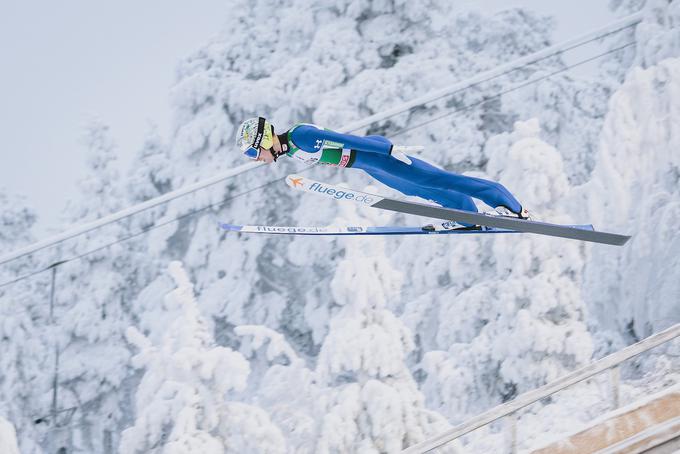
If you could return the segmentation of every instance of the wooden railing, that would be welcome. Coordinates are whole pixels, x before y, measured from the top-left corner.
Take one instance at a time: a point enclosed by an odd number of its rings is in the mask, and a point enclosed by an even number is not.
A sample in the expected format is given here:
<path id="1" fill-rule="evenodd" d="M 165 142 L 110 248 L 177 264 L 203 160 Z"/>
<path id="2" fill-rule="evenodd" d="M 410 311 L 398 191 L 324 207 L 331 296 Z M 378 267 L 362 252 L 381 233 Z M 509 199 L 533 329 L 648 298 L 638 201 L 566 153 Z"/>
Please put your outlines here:
<path id="1" fill-rule="evenodd" d="M 590 378 L 605 371 L 609 371 L 612 394 L 612 408 L 619 408 L 619 365 L 625 361 L 680 336 L 680 323 L 639 342 L 574 371 L 549 384 L 523 394 L 511 401 L 500 405 L 438 435 L 415 445 L 410 446 L 401 453 L 406 454 L 425 453 L 451 442 L 462 436 L 505 417 L 509 417 L 510 437 L 510 444 L 509 451 L 514 454 L 517 450 L 516 424 L 518 411 L 538 401 L 566 388 Z"/>

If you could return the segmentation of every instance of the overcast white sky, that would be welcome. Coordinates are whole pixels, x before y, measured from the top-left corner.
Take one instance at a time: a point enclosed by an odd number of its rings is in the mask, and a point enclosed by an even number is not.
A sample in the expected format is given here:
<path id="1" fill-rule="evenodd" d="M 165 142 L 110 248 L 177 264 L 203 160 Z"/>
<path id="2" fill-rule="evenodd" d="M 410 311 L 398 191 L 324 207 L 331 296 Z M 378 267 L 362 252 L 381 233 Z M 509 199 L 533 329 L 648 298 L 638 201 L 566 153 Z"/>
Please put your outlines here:
<path id="1" fill-rule="evenodd" d="M 206 43 L 220 29 L 221 19 L 229 10 L 229 0 L 163 1 L 159 0 L 100 2 L 81 0 L 53 1 L 10 0 L 0 3 L 0 135 L 0 188 L 26 195 L 40 217 L 39 234 L 57 224 L 57 216 L 66 199 L 74 194 L 74 183 L 83 173 L 83 149 L 79 142 L 83 125 L 88 118 L 97 116 L 110 125 L 125 163 L 139 147 L 151 121 L 157 123 L 165 136 L 170 122 L 169 89 L 174 79 L 174 68 L 179 59 Z M 503 8 L 525 5 L 543 13 L 553 14 L 559 20 L 555 36 L 558 41 L 608 23 L 613 18 L 607 10 L 608 0 L 573 0 L 569 2 L 537 0 L 464 0 L 453 4 L 476 4 L 491 12 Z"/>
<path id="2" fill-rule="evenodd" d="M 74 183 L 83 173 L 83 148 L 79 141 L 87 118 L 97 116 L 110 125 L 124 159 L 128 159 L 139 147 L 152 120 L 166 132 L 170 120 L 169 89 L 173 82 L 175 65 L 181 58 L 205 43 L 219 31 L 222 20 L 228 9 L 228 0 L 195 0 L 190 2 L 174 0 L 118 0 L 114 2 L 29 0 L 13 1 L 0 1 L 0 119 L 0 187 L 29 196 L 29 203 L 38 211 L 44 227 L 56 224 L 58 211 L 64 207 L 64 199 L 74 194 Z"/>

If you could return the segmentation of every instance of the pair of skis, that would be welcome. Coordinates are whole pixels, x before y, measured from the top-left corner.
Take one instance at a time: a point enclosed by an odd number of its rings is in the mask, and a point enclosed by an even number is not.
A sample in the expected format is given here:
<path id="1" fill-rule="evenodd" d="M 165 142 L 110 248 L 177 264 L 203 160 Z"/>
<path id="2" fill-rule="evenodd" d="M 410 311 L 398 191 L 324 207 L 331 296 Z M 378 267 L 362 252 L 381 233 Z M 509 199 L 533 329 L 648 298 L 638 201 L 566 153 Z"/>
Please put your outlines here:
<path id="1" fill-rule="evenodd" d="M 339 226 L 317 227 L 247 225 L 221 224 L 222 229 L 247 233 L 258 233 L 292 235 L 426 235 L 531 233 L 598 243 L 621 246 L 629 240 L 630 236 L 604 232 L 595 231 L 592 225 L 561 225 L 502 216 L 497 216 L 441 207 L 410 201 L 389 198 L 324 183 L 297 175 L 289 175 L 285 182 L 292 188 L 338 201 L 348 202 L 363 206 L 455 222 L 475 226 L 468 228 L 446 228 L 446 223 L 433 227 L 403 227 Z"/>

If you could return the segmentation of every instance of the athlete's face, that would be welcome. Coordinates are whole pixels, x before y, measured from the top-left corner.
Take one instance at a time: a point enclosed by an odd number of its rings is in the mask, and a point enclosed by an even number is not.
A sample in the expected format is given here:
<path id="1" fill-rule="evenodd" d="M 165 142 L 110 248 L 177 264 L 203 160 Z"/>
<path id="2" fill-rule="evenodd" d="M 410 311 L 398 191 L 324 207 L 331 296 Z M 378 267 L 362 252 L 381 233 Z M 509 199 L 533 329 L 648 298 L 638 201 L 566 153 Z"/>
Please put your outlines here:
<path id="1" fill-rule="evenodd" d="M 260 147 L 260 152 L 259 156 L 256 161 L 263 162 L 269 164 L 275 161 L 272 154 L 270 150 Z"/>
<path id="2" fill-rule="evenodd" d="M 257 161 L 264 162 L 268 164 L 274 162 L 274 158 L 271 151 L 260 146 L 260 154 Z M 279 154 L 282 152 L 280 140 L 279 142 L 278 136 L 274 135 L 273 138 L 273 150 Z"/>

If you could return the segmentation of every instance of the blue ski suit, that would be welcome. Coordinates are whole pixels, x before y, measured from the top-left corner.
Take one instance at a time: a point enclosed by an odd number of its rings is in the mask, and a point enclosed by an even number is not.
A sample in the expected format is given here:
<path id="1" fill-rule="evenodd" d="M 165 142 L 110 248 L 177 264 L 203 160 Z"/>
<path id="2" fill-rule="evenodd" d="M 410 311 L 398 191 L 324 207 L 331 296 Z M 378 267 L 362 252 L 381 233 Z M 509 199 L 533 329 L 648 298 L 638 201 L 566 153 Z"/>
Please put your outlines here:
<path id="1" fill-rule="evenodd" d="M 341 167 L 349 167 L 361 169 L 382 183 L 406 195 L 419 197 L 433 201 L 445 207 L 477 212 L 473 197 L 482 201 L 491 207 L 504 206 L 514 212 L 519 213 L 522 207 L 515 197 L 501 184 L 483 179 L 460 175 L 440 169 L 409 155 L 412 164 L 407 164 L 391 156 L 393 145 L 387 138 L 380 136 L 370 136 L 362 137 L 339 133 L 309 124 L 298 124 L 283 134 L 278 136 L 287 155 L 309 164 L 315 163 Z"/>

